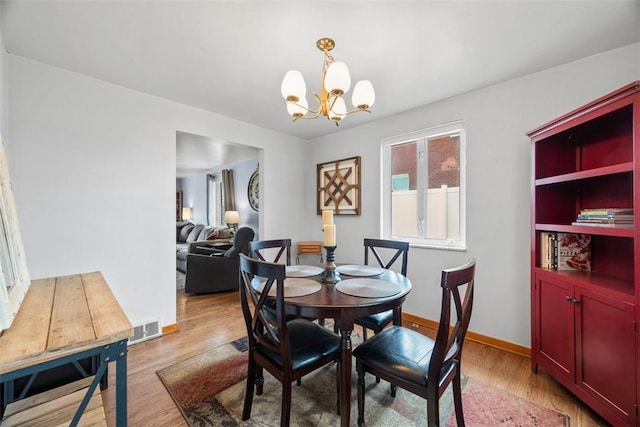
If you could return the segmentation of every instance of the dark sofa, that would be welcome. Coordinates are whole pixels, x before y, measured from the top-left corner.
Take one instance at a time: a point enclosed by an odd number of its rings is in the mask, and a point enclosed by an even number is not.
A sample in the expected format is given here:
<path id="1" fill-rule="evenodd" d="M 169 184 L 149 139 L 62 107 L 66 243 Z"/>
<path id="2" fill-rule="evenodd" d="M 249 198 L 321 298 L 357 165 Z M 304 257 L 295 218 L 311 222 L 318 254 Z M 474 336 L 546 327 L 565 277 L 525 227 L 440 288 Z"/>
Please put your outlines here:
<path id="1" fill-rule="evenodd" d="M 185 284 L 185 293 L 194 294 L 210 293 L 235 290 L 239 290 L 239 254 L 249 255 L 249 244 L 254 238 L 254 230 L 248 227 L 240 227 L 233 237 L 233 247 L 225 251 L 213 248 L 199 247 L 194 248 L 194 252 L 187 254 L 187 268 Z"/>
<path id="2" fill-rule="evenodd" d="M 177 222 L 176 243 L 176 268 L 184 274 L 187 268 L 187 254 L 194 251 L 197 246 L 219 243 L 226 243 L 231 244 L 233 240 L 231 230 L 226 227 L 206 226 L 202 224 L 195 224 L 189 221 Z"/>

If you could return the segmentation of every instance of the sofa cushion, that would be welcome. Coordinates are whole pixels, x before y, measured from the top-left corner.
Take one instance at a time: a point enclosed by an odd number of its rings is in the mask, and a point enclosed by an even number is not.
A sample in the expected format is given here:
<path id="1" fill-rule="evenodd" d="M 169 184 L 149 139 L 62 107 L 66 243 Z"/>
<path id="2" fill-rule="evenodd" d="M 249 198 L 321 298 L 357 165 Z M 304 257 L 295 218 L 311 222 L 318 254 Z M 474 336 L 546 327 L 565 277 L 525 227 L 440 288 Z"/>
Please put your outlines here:
<path id="1" fill-rule="evenodd" d="M 201 232 L 204 227 L 204 225 L 200 224 L 196 224 L 191 230 L 186 239 L 186 243 L 194 242 L 197 240 Z"/>
<path id="2" fill-rule="evenodd" d="M 177 242 L 185 243 L 188 236 L 195 226 L 195 224 L 191 223 L 187 223 L 178 226 L 178 233 Z"/>

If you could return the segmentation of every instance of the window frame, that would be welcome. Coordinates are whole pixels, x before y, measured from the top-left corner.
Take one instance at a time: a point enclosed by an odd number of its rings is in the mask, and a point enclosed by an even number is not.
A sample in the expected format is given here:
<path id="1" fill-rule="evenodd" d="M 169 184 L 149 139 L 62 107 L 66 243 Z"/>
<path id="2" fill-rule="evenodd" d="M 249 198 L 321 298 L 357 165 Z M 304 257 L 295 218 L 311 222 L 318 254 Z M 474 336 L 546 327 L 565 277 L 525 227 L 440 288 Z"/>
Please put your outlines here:
<path id="1" fill-rule="evenodd" d="M 382 139 L 381 144 L 381 170 L 380 179 L 381 199 L 380 211 L 381 215 L 380 232 L 381 237 L 385 239 L 409 241 L 411 246 L 448 250 L 467 251 L 466 240 L 466 130 L 462 119 L 444 124 L 418 130 Z M 426 140 L 459 132 L 460 138 L 459 144 L 460 154 L 459 162 L 460 166 L 459 220 L 460 234 L 459 239 L 439 239 L 420 236 L 415 237 L 395 236 L 391 234 L 392 213 L 391 211 L 392 185 L 391 160 L 391 148 L 396 145 L 413 142 L 426 146 Z M 418 163 L 417 176 L 418 182 L 425 184 L 417 187 L 417 191 L 425 194 L 428 189 L 425 177 L 427 172 L 428 159 L 425 155 L 423 167 Z M 426 218 L 426 205 L 420 204 L 424 213 L 422 218 Z"/>

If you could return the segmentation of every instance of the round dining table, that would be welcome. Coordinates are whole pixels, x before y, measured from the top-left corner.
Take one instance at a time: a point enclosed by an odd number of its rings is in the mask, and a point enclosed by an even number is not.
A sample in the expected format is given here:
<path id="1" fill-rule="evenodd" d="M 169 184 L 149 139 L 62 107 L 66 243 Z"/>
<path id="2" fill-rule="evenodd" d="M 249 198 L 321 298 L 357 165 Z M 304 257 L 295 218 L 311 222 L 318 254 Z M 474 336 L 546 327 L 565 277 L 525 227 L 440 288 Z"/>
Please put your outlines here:
<path id="1" fill-rule="evenodd" d="M 339 322 L 341 338 L 340 377 L 339 381 L 341 426 L 349 426 L 350 420 L 352 361 L 352 345 L 351 336 L 356 318 L 393 309 L 393 324 L 401 325 L 401 307 L 412 287 L 410 280 L 401 274 L 390 270 L 368 266 L 349 265 L 339 266 L 340 280 L 336 283 L 323 283 L 321 276 L 321 267 L 296 265 L 287 267 L 287 280 L 285 280 L 285 311 L 289 314 L 307 318 L 326 319 L 334 319 Z M 286 292 L 288 286 L 291 292 Z M 310 290 L 305 292 L 305 287 Z"/>

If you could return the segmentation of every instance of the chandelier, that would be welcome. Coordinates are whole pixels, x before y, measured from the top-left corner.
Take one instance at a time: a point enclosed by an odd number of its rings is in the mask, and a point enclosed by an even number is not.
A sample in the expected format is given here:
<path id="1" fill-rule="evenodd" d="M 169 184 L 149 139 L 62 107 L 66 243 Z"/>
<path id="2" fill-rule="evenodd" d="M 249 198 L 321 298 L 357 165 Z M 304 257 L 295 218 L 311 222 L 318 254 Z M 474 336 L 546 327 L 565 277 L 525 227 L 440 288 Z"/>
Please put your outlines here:
<path id="1" fill-rule="evenodd" d="M 330 52 L 335 46 L 335 42 L 329 38 L 320 38 L 315 45 L 324 53 L 321 94 L 313 93 L 318 104 L 316 108 L 309 108 L 306 98 L 306 86 L 302 74 L 296 70 L 291 70 L 287 72 L 282 82 L 281 89 L 282 96 L 286 99 L 287 111 L 293 118 L 294 122 L 299 119 L 314 119 L 322 115 L 337 125 L 340 120 L 347 115 L 357 112 L 364 111 L 371 113 L 369 109 L 375 102 L 375 93 L 371 82 L 367 80 L 357 81 L 352 94 L 352 102 L 355 109 L 348 112 L 343 96 L 350 89 L 351 80 L 346 63 L 335 61 Z"/>

